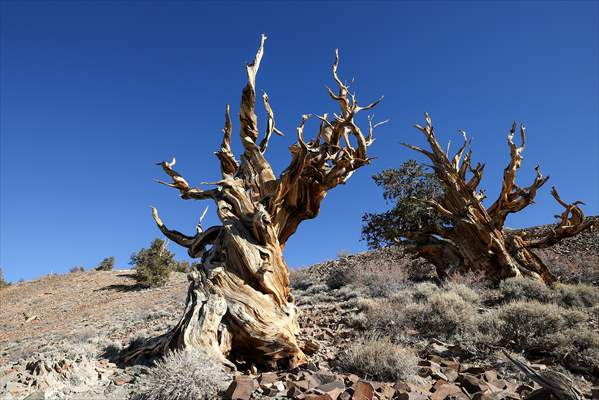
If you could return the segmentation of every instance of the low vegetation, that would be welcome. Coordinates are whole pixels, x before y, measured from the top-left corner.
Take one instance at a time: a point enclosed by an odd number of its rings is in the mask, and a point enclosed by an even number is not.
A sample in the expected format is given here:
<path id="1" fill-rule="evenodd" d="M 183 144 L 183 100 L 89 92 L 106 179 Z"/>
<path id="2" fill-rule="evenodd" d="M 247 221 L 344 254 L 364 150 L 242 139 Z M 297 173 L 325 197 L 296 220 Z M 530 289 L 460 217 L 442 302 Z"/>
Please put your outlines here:
<path id="1" fill-rule="evenodd" d="M 138 283 L 146 287 L 157 287 L 164 286 L 167 281 L 170 274 L 177 264 L 173 253 L 167 249 L 165 241 L 161 239 L 155 239 L 148 249 L 143 248 L 138 252 L 132 254 L 130 264 L 136 269 L 135 278 Z"/>
<path id="2" fill-rule="evenodd" d="M 344 259 L 336 260 L 324 279 L 314 280 L 307 271 L 294 271 L 291 284 L 299 295 L 299 304 L 343 302 L 344 308 L 350 310 L 342 319 L 345 325 L 384 340 L 375 340 L 350 347 L 344 355 L 339 367 L 349 371 L 355 371 L 382 379 L 390 379 L 389 375 L 375 370 L 392 364 L 385 354 L 393 351 L 377 353 L 381 348 L 395 346 L 394 351 L 405 348 L 422 348 L 432 340 L 441 340 L 460 347 L 465 354 L 474 359 L 486 359 L 501 347 L 533 358 L 551 360 L 572 371 L 591 373 L 599 368 L 599 334 L 595 331 L 599 323 L 599 288 L 585 283 L 571 284 L 559 283 L 549 286 L 531 279 L 513 278 L 505 280 L 496 288 L 486 286 L 473 276 L 457 274 L 441 284 L 431 281 L 415 282 L 404 272 L 374 274 L 367 266 L 369 261 L 356 256 L 356 265 L 337 269 Z M 385 270 L 392 268 L 382 261 L 377 268 Z M 377 357 L 378 361 L 371 364 L 369 360 Z"/>
<path id="3" fill-rule="evenodd" d="M 115 258 L 111 256 L 102 260 L 99 265 L 95 268 L 98 271 L 109 271 L 114 269 L 115 262 Z"/>
<path id="4" fill-rule="evenodd" d="M 375 339 L 352 345 L 346 352 L 340 355 L 338 363 L 339 368 L 345 371 L 355 373 L 370 379 L 381 381 L 393 381 L 404 380 L 414 375 L 417 369 L 417 357 L 412 351 L 393 343 L 387 339 Z"/>
<path id="5" fill-rule="evenodd" d="M 213 359 L 200 352 L 183 352 L 170 352 L 150 370 L 145 390 L 137 395 L 136 400 L 211 400 L 217 398 L 226 389 L 229 379 Z"/>

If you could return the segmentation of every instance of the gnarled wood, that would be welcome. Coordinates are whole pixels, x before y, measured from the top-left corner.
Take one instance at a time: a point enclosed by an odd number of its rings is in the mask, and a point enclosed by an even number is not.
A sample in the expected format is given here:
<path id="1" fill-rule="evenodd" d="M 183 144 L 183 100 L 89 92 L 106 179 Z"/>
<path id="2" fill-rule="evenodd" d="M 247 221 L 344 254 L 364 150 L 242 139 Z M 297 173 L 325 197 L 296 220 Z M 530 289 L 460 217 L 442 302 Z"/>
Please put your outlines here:
<path id="1" fill-rule="evenodd" d="M 514 122 L 508 135 L 508 143 L 510 150 L 510 162 L 504 171 L 501 191 L 496 201 L 487 209 L 483 204 L 484 192 L 478 190 L 484 169 L 484 163 L 471 167 L 472 151 L 464 153 L 469 144 L 465 132 L 461 132 L 464 139 L 462 146 L 450 160 L 448 151 L 443 151 L 436 138 L 431 119 L 427 112 L 425 116 L 426 126 L 416 125 L 428 142 L 431 151 L 408 144 L 404 145 L 423 154 L 431 160 L 435 174 L 444 187 L 444 194 L 440 200 L 426 200 L 427 204 L 450 223 L 443 226 L 427 226 L 416 232 L 407 232 L 403 234 L 409 245 L 407 249 L 433 262 L 441 279 L 451 273 L 469 270 L 480 271 L 494 281 L 515 276 L 530 276 L 551 284 L 555 279 L 541 260 L 530 249 L 550 246 L 567 237 L 573 236 L 590 227 L 591 222 L 586 222 L 578 201 L 571 204 L 563 202 L 554 187 L 551 194 L 565 209 L 560 221 L 551 232 L 542 238 L 527 240 L 522 234 L 504 230 L 505 219 L 509 214 L 518 212 L 533 203 L 538 189 L 544 185 L 549 178 L 543 176 L 537 165 L 535 179 L 527 188 L 521 188 L 515 183 L 516 175 L 523 159 L 522 153 L 525 147 L 525 129 L 522 125 L 519 130 L 521 143 L 518 147 L 514 141 L 516 126 Z"/>
<path id="2" fill-rule="evenodd" d="M 217 355 L 224 363 L 241 360 L 268 367 L 299 365 L 306 359 L 296 339 L 299 329 L 296 310 L 290 290 L 288 269 L 282 253 L 286 242 L 302 221 L 316 217 L 327 191 L 346 181 L 355 170 L 369 163 L 367 148 L 373 141 L 373 130 L 378 126 L 369 119 L 369 130 L 366 137 L 353 120 L 357 113 L 374 107 L 380 100 L 363 107 L 359 106 L 350 90 L 338 77 L 339 56 L 336 52 L 332 72 L 339 92 L 328 89 L 330 97 L 339 103 L 341 112 L 330 121 L 324 113 L 316 138 L 308 141 L 304 140 L 304 126 L 312 115 L 303 115 L 297 130 L 297 142 L 290 147 L 291 162 L 278 178 L 265 157 L 272 134 L 283 135 L 275 123 L 275 115 L 266 92 L 262 97 L 267 116 L 266 130 L 261 142 L 255 110 L 256 98 L 256 78 L 263 55 L 265 38 L 263 34 L 254 62 L 247 65 L 247 83 L 242 93 L 240 112 L 240 137 L 244 152 L 237 161 L 230 148 L 232 128 L 229 105 L 226 109 L 222 144 L 216 154 L 220 162 L 222 179 L 214 183 L 215 189 L 192 188 L 184 177 L 173 169 L 176 161 L 159 163 L 173 182 L 159 182 L 179 190 L 182 199 L 214 200 L 221 224 L 204 230 L 199 223 L 194 237 L 167 228 L 160 218 L 156 209 L 152 210 L 155 221 L 164 235 L 187 249 L 190 257 L 201 258 L 201 267 L 190 275 L 191 282 L 184 316 L 173 330 L 142 347 L 128 350 L 125 361 L 143 355 L 159 354 L 170 349 L 201 349 Z M 355 138 L 355 148 L 350 142 L 350 137 Z"/>

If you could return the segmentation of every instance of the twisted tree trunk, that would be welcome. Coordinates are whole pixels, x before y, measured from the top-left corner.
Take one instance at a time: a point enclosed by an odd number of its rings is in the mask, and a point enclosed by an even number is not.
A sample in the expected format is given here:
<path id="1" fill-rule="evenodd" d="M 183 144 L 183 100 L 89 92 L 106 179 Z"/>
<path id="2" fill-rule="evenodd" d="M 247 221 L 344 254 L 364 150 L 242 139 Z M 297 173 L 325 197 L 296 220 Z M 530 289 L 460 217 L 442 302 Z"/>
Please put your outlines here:
<path id="1" fill-rule="evenodd" d="M 435 174 L 444 187 L 444 192 L 440 201 L 428 200 L 428 204 L 450 223 L 445 225 L 427 226 L 416 232 L 405 232 L 404 237 L 408 239 L 410 251 L 427 259 L 436 266 L 438 275 L 442 278 L 450 274 L 471 271 L 482 273 L 495 282 L 509 277 L 526 276 L 552 283 L 555 279 L 546 266 L 530 249 L 550 246 L 565 238 L 576 235 L 591 226 L 592 222 L 585 219 L 583 212 L 578 206 L 579 201 L 569 204 L 562 201 L 554 187 L 551 194 L 565 209 L 558 223 L 545 237 L 527 240 L 525 233 L 504 230 L 504 224 L 508 214 L 518 212 L 534 202 L 537 191 L 549 178 L 542 175 L 537 165 L 536 176 L 531 186 L 521 188 L 515 184 L 515 177 L 523 159 L 522 154 L 525 147 L 525 127 L 520 127 L 521 145 L 517 146 L 513 140 L 516 130 L 515 122 L 508 136 L 511 158 L 504 172 L 501 191 L 496 201 L 487 209 L 483 204 L 484 192 L 477 189 L 482 178 L 484 163 L 471 167 L 471 149 L 462 157 L 470 142 L 463 131 L 464 143 L 450 161 L 448 152 L 443 151 L 437 140 L 430 116 L 425 114 L 426 126 L 416 125 L 428 141 L 431 151 L 408 144 L 404 145 L 425 155 L 431 160 Z"/>
<path id="2" fill-rule="evenodd" d="M 306 361 L 296 338 L 299 331 L 297 312 L 290 290 L 288 269 L 282 254 L 285 244 L 303 220 L 315 218 L 327 191 L 346 181 L 356 169 L 369 163 L 367 148 L 372 142 L 373 131 L 376 126 L 369 117 L 369 130 L 366 137 L 353 120 L 358 111 L 374 108 L 380 99 L 364 107 L 359 106 L 345 84 L 337 76 L 338 54 L 333 65 L 333 77 L 339 89 L 337 94 L 328 88 L 330 97 L 339 103 L 340 113 L 330 122 L 326 114 L 319 116 L 320 126 L 315 139 L 305 142 L 303 138 L 304 123 L 312 116 L 304 115 L 297 130 L 297 142 L 290 147 L 292 158 L 286 170 L 277 178 L 264 156 L 273 132 L 282 135 L 275 125 L 274 115 L 267 94 L 262 95 L 268 119 L 263 139 L 258 143 L 259 133 L 254 109 L 256 96 L 255 81 L 262 57 L 265 38 L 264 34 L 254 61 L 247 66 L 248 82 L 242 93 L 240 116 L 240 135 L 244 150 L 239 161 L 233 155 L 230 145 L 232 127 L 229 109 L 227 105 L 223 141 L 216 154 L 220 161 L 222 179 L 214 184 L 216 188 L 208 190 L 190 187 L 185 179 L 173 169 L 175 161 L 159 163 L 173 182 L 160 182 L 179 190 L 183 199 L 212 200 L 216 203 L 217 213 L 222 225 L 203 230 L 200 222 L 195 236 L 188 236 L 166 227 L 153 208 L 154 219 L 165 236 L 188 249 L 189 255 L 202 261 L 198 270 L 192 272 L 185 313 L 173 330 L 139 348 L 128 350 L 125 361 L 144 355 L 158 354 L 173 349 L 201 350 L 209 352 L 226 364 L 243 361 L 266 367 L 292 367 Z M 355 148 L 350 142 L 350 136 L 355 137 Z"/>

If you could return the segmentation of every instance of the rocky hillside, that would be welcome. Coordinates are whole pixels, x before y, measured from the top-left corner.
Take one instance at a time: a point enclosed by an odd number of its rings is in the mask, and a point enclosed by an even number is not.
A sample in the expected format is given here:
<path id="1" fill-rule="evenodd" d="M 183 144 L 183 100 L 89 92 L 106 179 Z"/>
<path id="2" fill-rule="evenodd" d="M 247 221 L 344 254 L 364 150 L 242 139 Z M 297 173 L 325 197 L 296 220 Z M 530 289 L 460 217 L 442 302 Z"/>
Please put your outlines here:
<path id="1" fill-rule="evenodd" d="M 238 372 L 223 375 L 205 363 L 199 367 L 182 358 L 164 360 L 157 367 L 154 360 L 139 360 L 133 365 L 120 365 L 118 352 L 125 347 L 156 336 L 175 324 L 183 309 L 187 287 L 186 274 L 173 272 L 165 288 L 144 289 L 137 286 L 130 271 L 93 271 L 50 276 L 0 289 L 0 399 L 148 399 L 189 398 L 212 398 L 257 399 L 284 398 L 322 400 L 377 399 L 522 399 L 532 393 L 547 399 L 534 379 L 522 373 L 501 351 L 527 363 L 535 373 L 562 372 L 590 399 L 593 385 L 599 385 L 599 293 L 597 282 L 599 263 L 599 236 L 596 230 L 541 254 L 557 273 L 572 283 L 549 289 L 521 281 L 507 282 L 499 288 L 488 289 L 473 277 L 464 276 L 440 286 L 430 282 L 413 282 L 427 277 L 430 269 L 424 262 L 409 259 L 400 248 L 379 250 L 340 258 L 293 273 L 294 294 L 301 312 L 301 343 L 311 362 L 290 371 L 258 371 L 253 365 L 241 366 Z"/>

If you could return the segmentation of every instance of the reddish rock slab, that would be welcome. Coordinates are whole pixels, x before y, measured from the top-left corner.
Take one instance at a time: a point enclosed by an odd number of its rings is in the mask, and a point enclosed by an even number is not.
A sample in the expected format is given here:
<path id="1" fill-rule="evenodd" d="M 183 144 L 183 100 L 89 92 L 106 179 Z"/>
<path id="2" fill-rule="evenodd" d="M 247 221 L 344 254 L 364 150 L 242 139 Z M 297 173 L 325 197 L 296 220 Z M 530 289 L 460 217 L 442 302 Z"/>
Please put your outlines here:
<path id="1" fill-rule="evenodd" d="M 235 400 L 249 400 L 252 394 L 257 387 L 257 382 L 253 379 L 249 377 L 245 376 L 236 376 L 231 383 L 225 394 L 226 399 Z"/>
<path id="2" fill-rule="evenodd" d="M 354 392 L 352 396 L 352 400 L 372 400 L 374 395 L 374 390 L 373 386 L 369 383 L 364 381 L 359 381 L 353 386 Z"/>
<path id="3" fill-rule="evenodd" d="M 431 396 L 431 400 L 443 400 L 451 398 L 454 399 L 468 399 L 468 397 L 462 392 L 461 388 L 454 384 L 448 383 L 437 388 L 435 392 Z"/>

